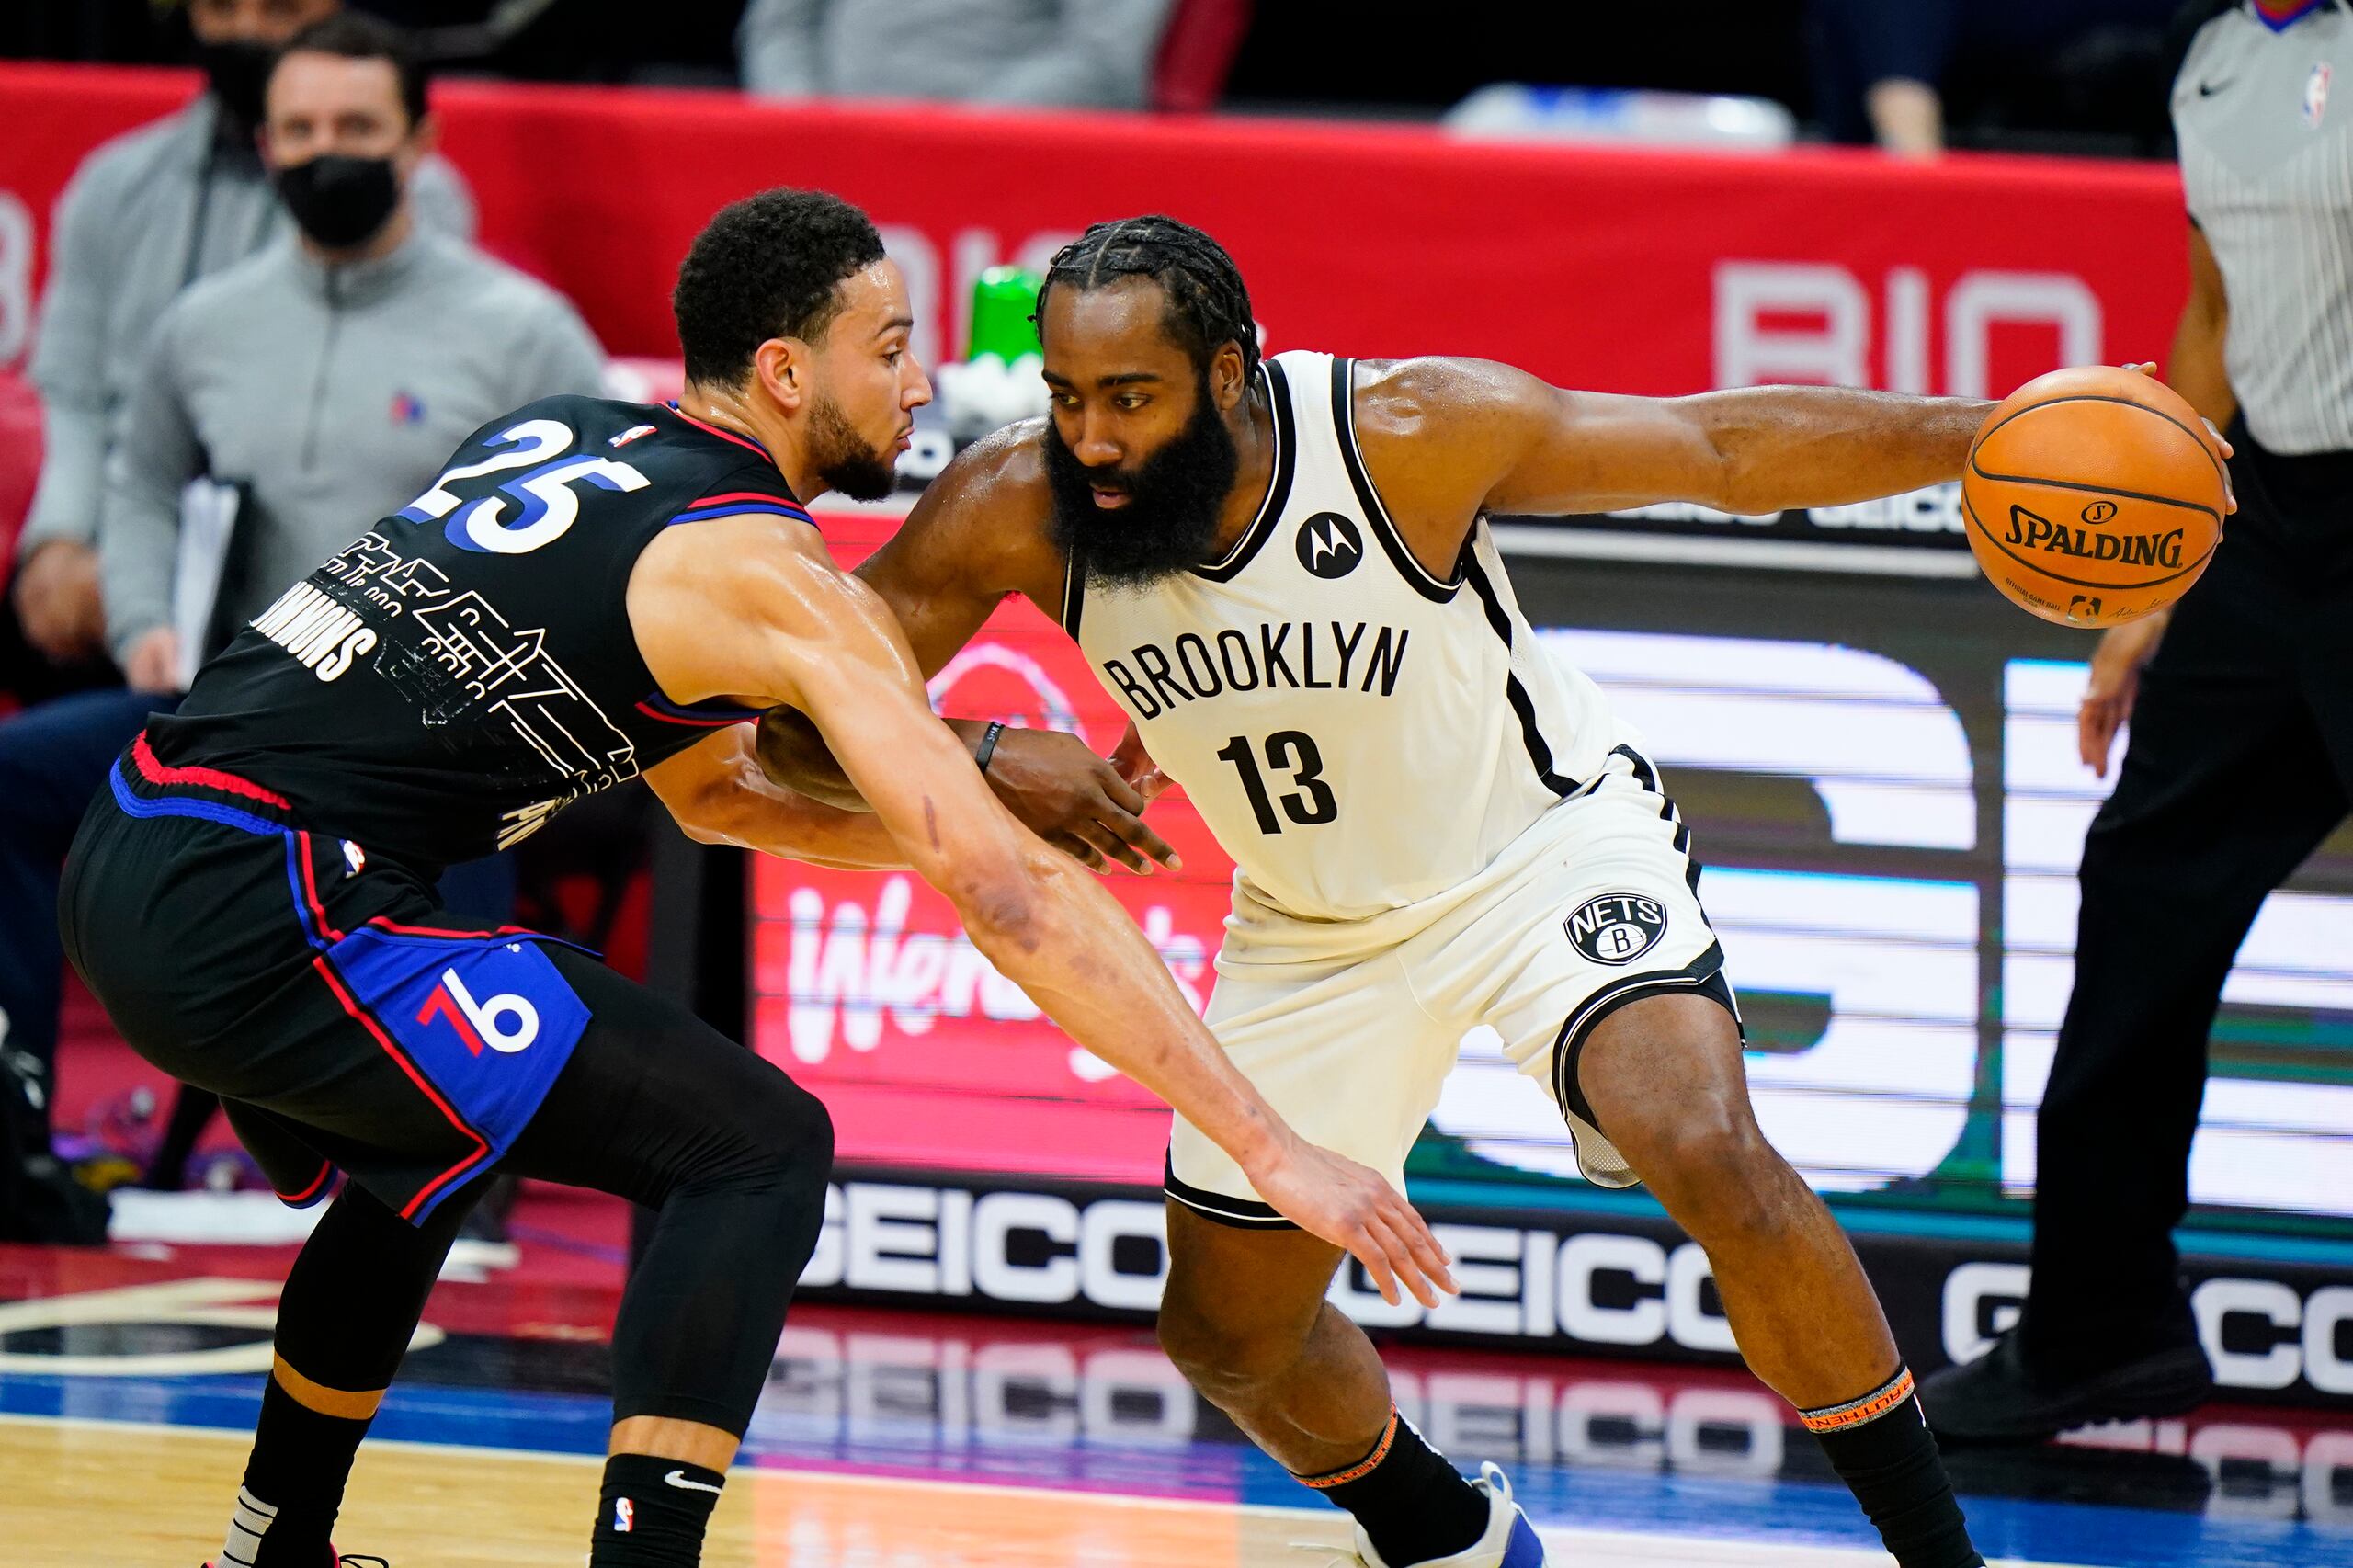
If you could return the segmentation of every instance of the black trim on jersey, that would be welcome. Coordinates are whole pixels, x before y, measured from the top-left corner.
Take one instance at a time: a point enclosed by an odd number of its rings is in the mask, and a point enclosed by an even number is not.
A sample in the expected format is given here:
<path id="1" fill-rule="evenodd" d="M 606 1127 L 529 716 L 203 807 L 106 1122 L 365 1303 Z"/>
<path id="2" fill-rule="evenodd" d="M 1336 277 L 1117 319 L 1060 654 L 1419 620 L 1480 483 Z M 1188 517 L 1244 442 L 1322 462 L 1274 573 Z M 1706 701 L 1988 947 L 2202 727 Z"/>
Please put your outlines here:
<path id="1" fill-rule="evenodd" d="M 1451 603 L 1462 582 L 1462 562 L 1468 560 L 1467 551 L 1458 562 L 1456 577 L 1450 583 L 1435 577 L 1412 552 L 1372 484 L 1358 443 L 1352 398 L 1352 359 L 1335 357 L 1332 365 L 1332 400 L 1334 423 L 1343 460 L 1367 521 L 1401 576 L 1424 597 L 1437 603 Z"/>
<path id="2" fill-rule="evenodd" d="M 1622 756 L 1628 759 L 1636 783 L 1648 792 L 1658 794 L 1662 801 L 1661 818 L 1675 824 L 1677 830 L 1673 841 L 1673 848 L 1687 859 L 1686 881 L 1696 897 L 1703 868 L 1689 853 L 1690 834 L 1688 824 L 1683 822 L 1671 797 L 1666 796 L 1650 762 L 1629 745 L 1621 744 L 1612 748 L 1611 756 Z"/>
<path id="3" fill-rule="evenodd" d="M 1269 536 L 1287 506 L 1293 479 L 1297 442 L 1290 392 L 1285 369 L 1271 359 L 1261 362 L 1272 415 L 1275 464 L 1267 494 L 1248 528 L 1221 561 L 1191 567 L 1194 574 L 1213 582 L 1227 582 L 1246 567 Z"/>
<path id="4" fill-rule="evenodd" d="M 1267 1230 L 1298 1229 L 1296 1225 L 1269 1205 L 1255 1200 L 1235 1198 L 1190 1186 L 1175 1176 L 1172 1156 L 1164 1159 L 1164 1188 L 1167 1197 L 1213 1222 L 1233 1228 Z"/>
<path id="5" fill-rule="evenodd" d="M 1539 778 L 1545 787 L 1564 798 L 1580 791 L 1580 784 L 1554 771 L 1552 752 L 1540 731 L 1532 700 L 1523 683 L 1506 667 L 1506 698 L 1519 721 L 1524 743 Z M 1488 622 L 1508 651 L 1514 646 L 1511 622 L 1488 578 L 1475 559 L 1467 551 L 1463 559 L 1466 578 L 1482 601 Z"/>
<path id="6" fill-rule="evenodd" d="M 1720 942 L 1712 940 L 1705 951 L 1683 969 L 1629 976 L 1596 992 L 1573 1010 L 1556 1036 L 1552 1082 L 1557 1102 L 1608 1136 L 1606 1130 L 1581 1089 L 1576 1070 L 1582 1052 L 1594 1029 L 1622 1006 L 1654 994 L 1698 994 L 1716 1001 L 1730 1013 L 1745 1043 L 1745 1028 L 1728 983 L 1722 977 L 1723 956 Z"/>

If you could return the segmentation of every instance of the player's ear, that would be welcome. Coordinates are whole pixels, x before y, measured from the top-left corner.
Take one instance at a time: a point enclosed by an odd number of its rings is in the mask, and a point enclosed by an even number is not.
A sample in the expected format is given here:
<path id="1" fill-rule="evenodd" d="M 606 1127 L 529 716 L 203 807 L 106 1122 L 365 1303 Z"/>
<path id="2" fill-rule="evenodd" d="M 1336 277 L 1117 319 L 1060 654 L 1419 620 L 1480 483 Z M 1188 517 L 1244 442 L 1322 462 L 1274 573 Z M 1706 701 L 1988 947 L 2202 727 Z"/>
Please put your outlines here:
<path id="1" fill-rule="evenodd" d="M 1213 355 L 1210 369 L 1209 383 L 1218 408 L 1222 412 L 1230 412 L 1239 405 L 1248 392 L 1245 364 L 1240 348 L 1230 342 L 1221 346 Z"/>
<path id="2" fill-rule="evenodd" d="M 754 371 L 756 381 L 779 407 L 789 413 L 797 411 L 810 393 L 811 373 L 808 345 L 799 338 L 777 337 L 766 340 L 755 350 Z"/>

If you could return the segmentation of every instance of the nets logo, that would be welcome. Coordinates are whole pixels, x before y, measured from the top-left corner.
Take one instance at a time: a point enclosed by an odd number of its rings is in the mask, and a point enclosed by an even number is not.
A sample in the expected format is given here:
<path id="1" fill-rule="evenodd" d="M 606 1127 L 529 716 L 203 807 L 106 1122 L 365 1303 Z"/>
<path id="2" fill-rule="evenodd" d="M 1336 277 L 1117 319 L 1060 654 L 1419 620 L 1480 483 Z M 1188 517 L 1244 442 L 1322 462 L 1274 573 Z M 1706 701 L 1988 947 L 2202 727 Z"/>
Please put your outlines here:
<path id="1" fill-rule="evenodd" d="M 1295 551 L 1300 563 L 1313 575 L 1327 580 L 1342 578 L 1354 570 L 1363 557 L 1361 537 L 1356 524 L 1337 514 L 1324 512 L 1313 515 L 1301 527 L 1295 539 Z"/>
<path id="2" fill-rule="evenodd" d="M 1589 900 L 1565 919 L 1564 933 L 1580 953 L 1596 962 L 1618 967 L 1628 963 L 1649 950 L 1665 932 L 1669 919 L 1662 904 L 1656 900 L 1629 893 L 1611 893 Z"/>

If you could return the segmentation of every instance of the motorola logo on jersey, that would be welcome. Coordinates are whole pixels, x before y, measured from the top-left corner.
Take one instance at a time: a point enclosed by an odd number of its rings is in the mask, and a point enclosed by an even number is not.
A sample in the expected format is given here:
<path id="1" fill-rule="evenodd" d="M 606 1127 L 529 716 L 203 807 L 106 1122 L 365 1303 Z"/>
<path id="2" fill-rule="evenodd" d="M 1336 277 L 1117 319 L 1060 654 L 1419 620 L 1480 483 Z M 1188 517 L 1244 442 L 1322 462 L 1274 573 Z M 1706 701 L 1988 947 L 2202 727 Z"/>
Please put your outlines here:
<path id="1" fill-rule="evenodd" d="M 1325 579 L 1338 579 L 1350 574 L 1364 556 L 1360 534 L 1356 523 L 1334 512 L 1314 513 L 1302 525 L 1296 536 L 1295 548 L 1300 563 L 1313 575 Z"/>
<path id="2" fill-rule="evenodd" d="M 1564 921 L 1564 931 L 1578 952 L 1597 962 L 1615 966 L 1625 965 L 1649 950 L 1665 932 L 1669 917 L 1658 900 L 1630 893 L 1611 893 L 1590 899 Z"/>

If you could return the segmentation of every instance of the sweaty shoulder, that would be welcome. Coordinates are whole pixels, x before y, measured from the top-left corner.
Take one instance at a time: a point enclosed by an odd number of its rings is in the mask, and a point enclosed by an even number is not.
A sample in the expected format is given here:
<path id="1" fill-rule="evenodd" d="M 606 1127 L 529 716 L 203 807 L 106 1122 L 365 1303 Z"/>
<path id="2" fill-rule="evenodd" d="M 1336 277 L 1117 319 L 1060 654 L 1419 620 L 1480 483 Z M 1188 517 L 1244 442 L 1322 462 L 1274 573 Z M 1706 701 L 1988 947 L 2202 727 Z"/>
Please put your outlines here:
<path id="1" fill-rule="evenodd" d="M 1065 562 L 1049 530 L 1051 505 L 1044 443 L 1053 438 L 1044 418 L 1031 418 L 1001 428 L 961 450 L 918 500 L 904 525 L 879 557 L 891 571 L 908 570 L 933 579 L 950 573 L 977 587 L 1024 594 L 1051 611 L 1061 595 Z"/>
<path id="2" fill-rule="evenodd" d="M 1404 359 L 1358 361 L 1353 392 L 1358 437 L 1370 475 L 1418 548 L 1427 540 L 1438 559 L 1449 559 L 1470 518 L 1479 510 L 1499 474 L 1506 471 L 1557 393 L 1528 372 L 1490 360 L 1433 356 Z"/>

